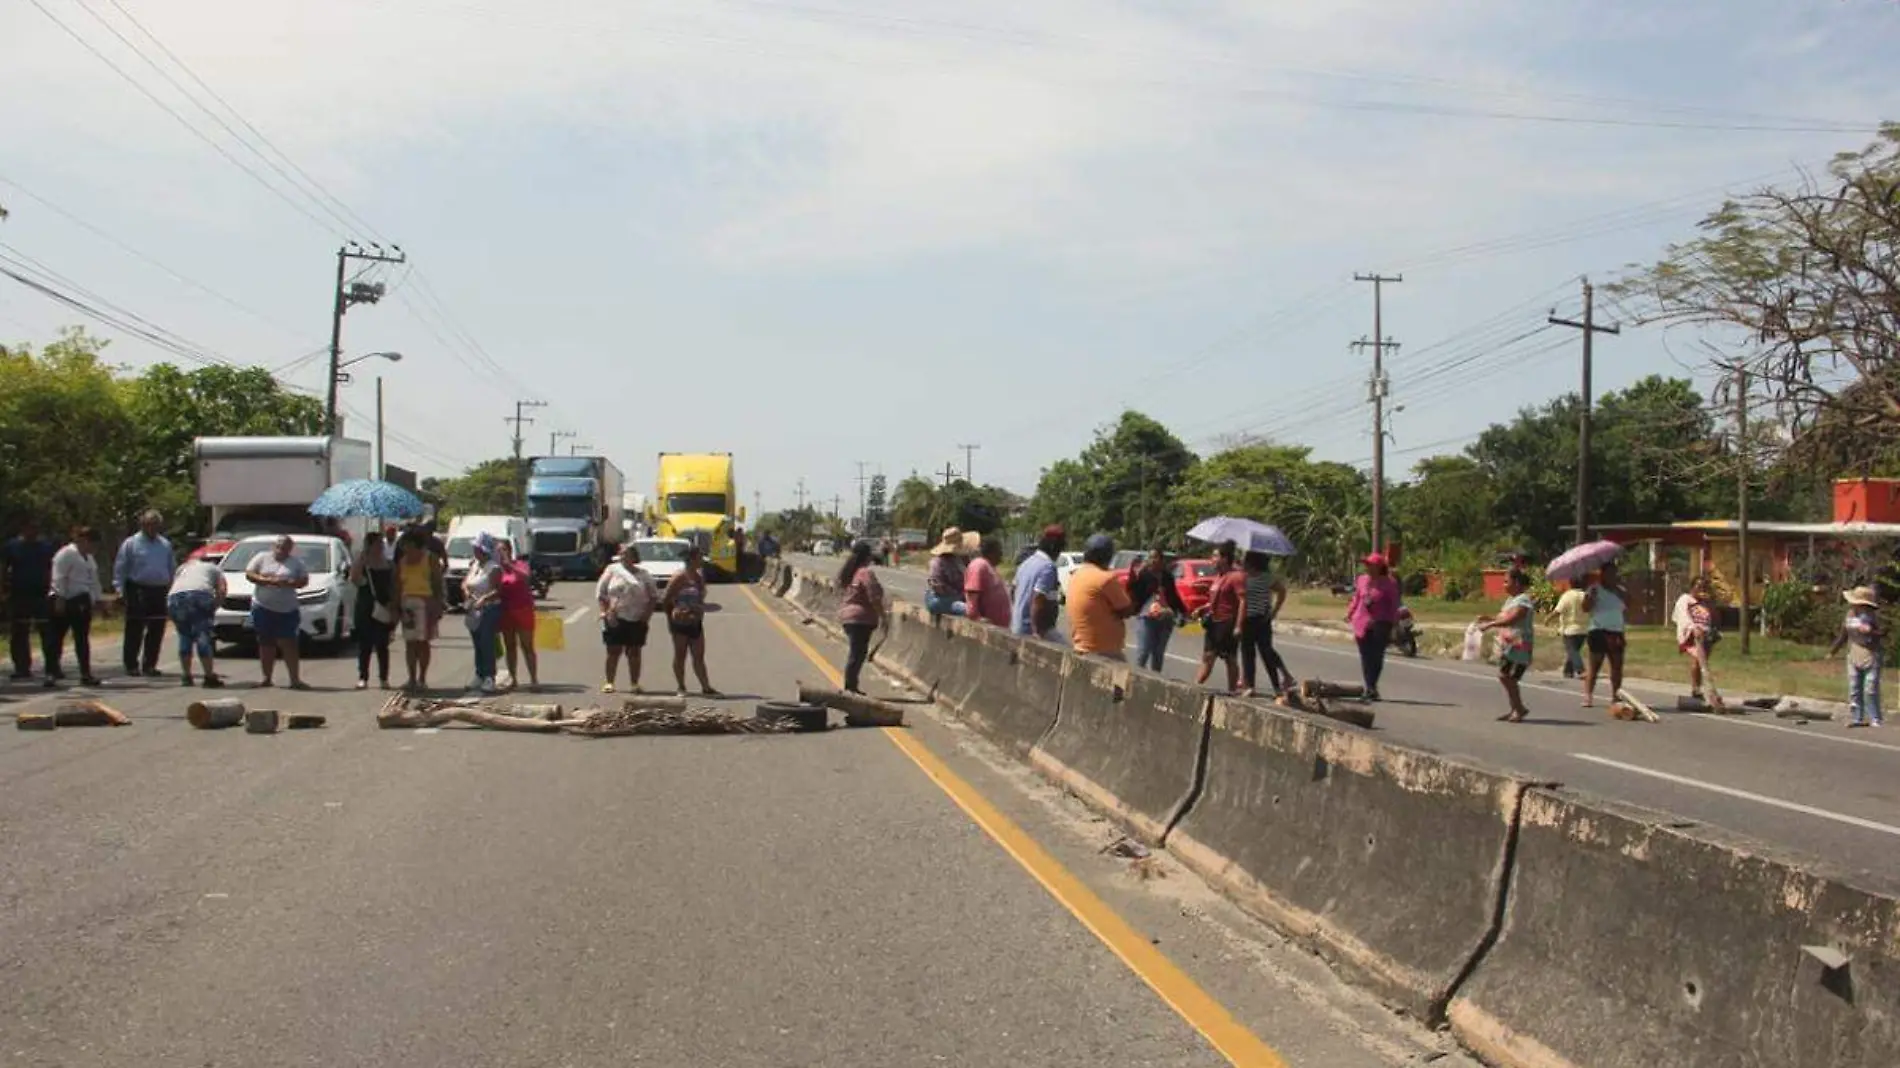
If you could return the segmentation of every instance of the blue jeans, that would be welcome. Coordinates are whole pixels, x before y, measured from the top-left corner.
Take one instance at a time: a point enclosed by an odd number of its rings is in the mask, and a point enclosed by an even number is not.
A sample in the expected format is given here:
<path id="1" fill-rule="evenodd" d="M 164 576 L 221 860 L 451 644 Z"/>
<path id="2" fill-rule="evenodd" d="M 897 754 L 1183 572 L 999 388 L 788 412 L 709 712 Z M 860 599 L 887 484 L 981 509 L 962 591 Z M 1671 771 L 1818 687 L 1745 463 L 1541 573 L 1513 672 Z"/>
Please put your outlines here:
<path id="1" fill-rule="evenodd" d="M 1176 624 L 1172 615 L 1153 618 L 1144 616 L 1137 621 L 1136 635 L 1137 639 L 1136 666 L 1162 673 L 1164 668 L 1166 651 Z"/>
<path id="2" fill-rule="evenodd" d="M 215 597 L 207 592 L 193 590 L 170 595 L 168 599 L 168 613 L 175 626 L 179 654 L 181 658 L 195 651 L 203 660 L 213 657 L 213 625 L 216 607 Z"/>
<path id="3" fill-rule="evenodd" d="M 1850 663 L 1847 668 L 1851 721 L 1856 723 L 1869 722 L 1879 725 L 1882 721 L 1880 686 L 1881 678 L 1881 665 L 1877 662 L 1868 668 L 1858 668 Z"/>
<path id="4" fill-rule="evenodd" d="M 925 598 L 925 607 L 932 616 L 952 615 L 961 617 L 967 615 L 967 606 L 965 601 L 953 599 L 933 592 L 927 592 Z"/>
<path id="5" fill-rule="evenodd" d="M 501 612 L 500 604 L 490 604 L 468 614 L 468 627 L 471 638 L 476 676 L 483 680 L 493 680 L 497 674 L 497 645 Z"/>

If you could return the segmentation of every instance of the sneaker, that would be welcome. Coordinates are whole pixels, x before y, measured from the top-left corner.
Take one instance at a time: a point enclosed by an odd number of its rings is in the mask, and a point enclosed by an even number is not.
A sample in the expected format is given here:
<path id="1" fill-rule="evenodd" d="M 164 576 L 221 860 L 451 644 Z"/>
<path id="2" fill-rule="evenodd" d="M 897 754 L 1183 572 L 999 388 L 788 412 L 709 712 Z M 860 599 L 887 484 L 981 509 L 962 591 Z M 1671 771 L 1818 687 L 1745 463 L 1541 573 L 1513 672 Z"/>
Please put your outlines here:
<path id="1" fill-rule="evenodd" d="M 367 679 L 358 679 L 355 684 L 355 689 L 360 690 L 366 690 L 368 687 L 368 683 Z"/>
<path id="2" fill-rule="evenodd" d="M 223 688 L 225 683 L 221 676 L 213 674 L 207 674 L 204 678 L 202 684 L 206 688 Z"/>
<path id="3" fill-rule="evenodd" d="M 613 682 L 609 681 L 601 683 L 600 692 L 604 694 L 612 694 L 616 692 L 616 688 Z"/>
<path id="4" fill-rule="evenodd" d="M 482 679 L 477 687 L 479 692 L 486 695 L 492 695 L 498 692 L 497 687 L 493 679 Z"/>

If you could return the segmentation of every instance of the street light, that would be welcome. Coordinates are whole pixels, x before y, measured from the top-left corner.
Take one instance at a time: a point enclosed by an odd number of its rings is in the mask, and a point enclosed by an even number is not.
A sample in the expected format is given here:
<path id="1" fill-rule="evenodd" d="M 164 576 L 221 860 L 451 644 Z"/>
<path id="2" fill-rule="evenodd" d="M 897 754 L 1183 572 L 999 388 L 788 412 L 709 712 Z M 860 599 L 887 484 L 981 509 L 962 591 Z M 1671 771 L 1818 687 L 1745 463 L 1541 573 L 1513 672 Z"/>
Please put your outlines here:
<path id="1" fill-rule="evenodd" d="M 340 381 L 348 382 L 348 377 L 341 374 L 344 368 L 374 358 L 382 358 L 394 362 L 399 362 L 403 357 L 403 353 L 392 351 L 379 351 L 365 354 L 339 363 L 337 367 Z"/>

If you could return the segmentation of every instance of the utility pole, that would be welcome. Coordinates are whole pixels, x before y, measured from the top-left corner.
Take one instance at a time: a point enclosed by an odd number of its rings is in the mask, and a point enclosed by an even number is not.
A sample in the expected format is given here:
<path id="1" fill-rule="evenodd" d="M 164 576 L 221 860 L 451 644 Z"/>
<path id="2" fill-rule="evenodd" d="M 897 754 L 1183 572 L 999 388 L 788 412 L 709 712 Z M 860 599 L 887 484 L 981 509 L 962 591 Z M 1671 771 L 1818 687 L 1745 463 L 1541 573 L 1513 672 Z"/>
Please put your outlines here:
<path id="1" fill-rule="evenodd" d="M 981 444 L 959 444 L 957 447 L 966 453 L 966 464 L 963 475 L 965 479 L 973 482 L 973 452 L 981 448 Z"/>
<path id="2" fill-rule="evenodd" d="M 859 509 L 860 529 L 861 533 L 868 530 L 868 517 L 866 513 L 866 487 L 870 479 L 866 472 L 869 465 L 868 461 L 855 461 L 858 471 L 857 481 L 859 492 Z"/>
<path id="3" fill-rule="evenodd" d="M 833 508 L 830 515 L 835 519 L 839 517 L 842 501 L 841 495 L 834 495 Z"/>
<path id="4" fill-rule="evenodd" d="M 381 480 L 386 479 L 386 464 L 384 426 L 384 408 L 383 377 L 379 375 L 376 380 L 376 394 L 375 461 L 376 479 Z"/>
<path id="5" fill-rule="evenodd" d="M 956 471 L 951 463 L 947 461 L 942 474 L 944 482 L 944 486 L 947 488 L 956 475 Z"/>
<path id="6" fill-rule="evenodd" d="M 590 444 L 570 444 L 570 457 L 578 456 L 583 451 L 589 451 L 594 448 Z"/>
<path id="7" fill-rule="evenodd" d="M 1550 324 L 1577 329 L 1582 332 L 1581 400 L 1579 412 L 1579 449 L 1575 520 L 1577 544 L 1589 541 L 1590 489 L 1590 459 L 1593 397 L 1592 374 L 1594 334 L 1600 333 L 1620 335 L 1620 326 L 1600 326 L 1594 320 L 1593 287 L 1586 278 L 1582 279 L 1583 317 L 1581 321 L 1562 319 L 1552 315 L 1546 318 Z"/>
<path id="8" fill-rule="evenodd" d="M 1748 434 L 1748 411 L 1749 391 L 1748 374 L 1745 368 L 1737 367 L 1736 373 L 1738 496 L 1738 584 L 1739 611 L 1738 626 L 1741 653 L 1748 654 L 1750 649 L 1750 630 L 1749 625 L 1750 603 L 1749 513 L 1750 465 Z"/>
<path id="9" fill-rule="evenodd" d="M 386 294 L 384 283 L 347 282 L 348 263 L 353 260 L 369 263 L 400 264 L 406 262 L 406 256 L 398 246 L 391 246 L 389 251 L 373 243 L 367 248 L 354 242 L 347 242 L 337 250 L 337 266 L 333 290 L 331 335 L 329 353 L 324 425 L 327 436 L 338 433 L 338 392 L 341 370 L 341 332 L 344 315 L 350 307 L 359 304 L 375 304 Z"/>
<path id="10" fill-rule="evenodd" d="M 573 438 L 577 436 L 576 432 L 562 431 L 550 431 L 550 438 L 549 455 L 558 455 L 558 443 L 560 440 Z"/>
<path id="11" fill-rule="evenodd" d="M 523 441 L 522 426 L 533 423 L 534 419 L 523 414 L 525 410 L 546 407 L 545 402 L 526 400 L 518 400 L 515 404 L 515 416 L 505 417 L 504 422 L 512 423 L 514 427 L 512 442 L 512 450 L 515 463 L 518 467 L 522 459 Z"/>
<path id="12" fill-rule="evenodd" d="M 798 480 L 796 490 L 798 505 L 798 511 L 803 513 L 805 509 L 806 493 L 805 479 L 801 476 Z"/>
<path id="13" fill-rule="evenodd" d="M 1373 365 L 1369 383 L 1369 398 L 1373 411 L 1372 530 L 1372 552 L 1384 553 L 1385 525 L 1384 498 L 1385 484 L 1384 461 L 1385 447 L 1384 404 L 1389 388 L 1389 381 L 1383 369 L 1385 349 L 1398 349 L 1398 344 L 1385 336 L 1382 329 L 1382 286 L 1387 283 L 1403 283 L 1403 275 L 1385 276 L 1374 272 L 1370 274 L 1355 273 L 1353 280 L 1372 283 L 1374 287 L 1374 326 L 1370 341 L 1363 338 L 1354 344 L 1355 348 L 1371 348 L 1373 356 Z"/>

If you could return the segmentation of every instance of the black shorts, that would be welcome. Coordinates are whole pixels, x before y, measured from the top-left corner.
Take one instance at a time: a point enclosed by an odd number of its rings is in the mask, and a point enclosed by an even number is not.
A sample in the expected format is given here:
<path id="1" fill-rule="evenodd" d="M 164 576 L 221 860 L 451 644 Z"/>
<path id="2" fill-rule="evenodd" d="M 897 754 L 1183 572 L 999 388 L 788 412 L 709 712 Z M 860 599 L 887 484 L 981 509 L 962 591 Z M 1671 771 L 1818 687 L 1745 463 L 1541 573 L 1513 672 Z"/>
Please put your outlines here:
<path id="1" fill-rule="evenodd" d="M 1237 649 L 1235 622 L 1206 620 L 1204 624 L 1204 652 L 1224 657 L 1233 655 Z"/>
<path id="2" fill-rule="evenodd" d="M 668 626 L 669 631 L 672 635 L 685 638 L 690 641 L 702 639 L 704 635 L 703 620 L 681 621 L 669 619 Z"/>
<path id="3" fill-rule="evenodd" d="M 1599 656 L 1623 650 L 1626 638 L 1623 632 L 1600 630 L 1591 630 L 1587 636 L 1587 644 L 1590 651 Z"/>
<path id="4" fill-rule="evenodd" d="M 621 648 L 643 649 L 647 642 L 649 630 L 649 622 L 645 620 L 633 621 L 618 619 L 603 621 L 602 632 L 603 644 L 608 647 Z"/>
<path id="5" fill-rule="evenodd" d="M 1499 665 L 1499 673 L 1500 678 L 1516 681 L 1521 681 L 1527 672 L 1529 665 L 1521 662 L 1515 662 L 1508 660 L 1502 660 Z"/>

